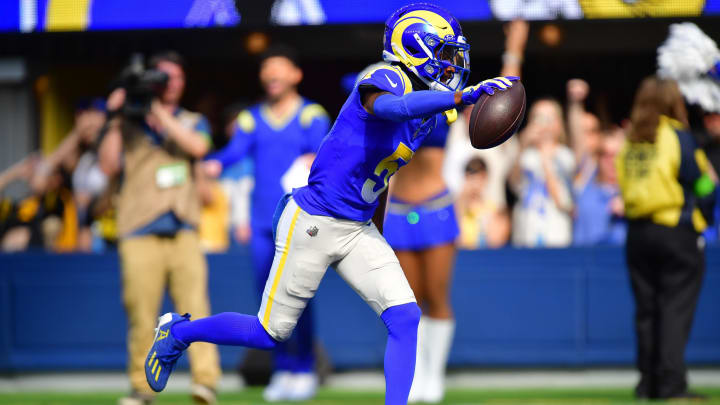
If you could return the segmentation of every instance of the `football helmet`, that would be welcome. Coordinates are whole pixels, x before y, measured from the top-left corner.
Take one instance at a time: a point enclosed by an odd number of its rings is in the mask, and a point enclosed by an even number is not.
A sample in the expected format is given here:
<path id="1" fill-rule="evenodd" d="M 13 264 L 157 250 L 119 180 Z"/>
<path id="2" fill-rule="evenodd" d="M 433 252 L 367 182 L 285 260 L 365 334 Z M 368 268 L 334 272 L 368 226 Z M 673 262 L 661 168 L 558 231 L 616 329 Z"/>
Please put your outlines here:
<path id="1" fill-rule="evenodd" d="M 397 62 L 401 63 L 432 90 L 458 91 L 465 86 L 470 72 L 469 45 L 464 37 L 459 23 L 449 12 L 438 6 L 426 3 L 415 3 L 400 8 L 388 18 L 385 25 L 383 58 L 387 63 Z"/>

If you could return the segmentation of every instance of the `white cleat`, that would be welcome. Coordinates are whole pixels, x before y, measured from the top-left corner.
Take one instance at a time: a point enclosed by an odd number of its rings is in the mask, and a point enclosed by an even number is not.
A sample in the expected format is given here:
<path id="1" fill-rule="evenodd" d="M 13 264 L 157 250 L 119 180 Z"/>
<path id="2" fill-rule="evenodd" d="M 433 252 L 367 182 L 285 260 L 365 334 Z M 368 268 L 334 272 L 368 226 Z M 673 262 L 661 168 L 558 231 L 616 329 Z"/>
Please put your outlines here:
<path id="1" fill-rule="evenodd" d="M 288 371 L 278 371 L 272 374 L 269 384 L 263 392 L 263 397 L 266 402 L 277 402 L 284 401 L 289 399 L 289 393 L 293 375 Z"/>
<path id="2" fill-rule="evenodd" d="M 306 401 L 314 398 L 317 392 L 318 384 L 318 377 L 312 372 L 305 372 L 301 373 L 295 373 L 292 375 L 288 398 L 287 399 L 291 401 Z"/>

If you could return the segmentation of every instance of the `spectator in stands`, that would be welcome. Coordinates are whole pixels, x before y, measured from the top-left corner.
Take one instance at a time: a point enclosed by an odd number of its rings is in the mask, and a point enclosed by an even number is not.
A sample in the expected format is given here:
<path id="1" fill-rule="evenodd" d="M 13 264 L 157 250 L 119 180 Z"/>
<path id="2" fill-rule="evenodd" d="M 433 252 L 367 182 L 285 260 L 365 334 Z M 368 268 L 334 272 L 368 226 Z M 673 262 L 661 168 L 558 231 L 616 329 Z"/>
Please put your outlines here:
<path id="1" fill-rule="evenodd" d="M 624 133 L 621 128 L 616 127 L 601 136 L 594 160 L 597 164 L 597 168 L 591 178 L 585 183 L 583 187 L 575 190 L 576 209 L 573 227 L 573 245 L 580 246 L 588 246 L 602 244 L 619 245 L 625 243 L 626 225 L 624 218 L 624 206 L 617 183 L 617 173 L 615 165 L 615 161 L 624 140 Z"/>
<path id="2" fill-rule="evenodd" d="M 79 178 L 83 170 L 89 171 L 91 167 L 88 155 L 98 134 L 105 121 L 104 104 L 100 99 L 79 104 L 76 110 L 74 126 L 56 150 L 46 157 L 39 159 L 29 159 L 19 166 L 25 175 L 24 179 L 30 186 L 33 195 L 14 204 L 10 201 L 5 201 L 6 223 L 8 235 L 6 248 L 16 250 L 28 247 L 45 247 L 49 250 L 63 252 L 73 251 L 81 245 L 82 233 L 78 226 L 84 222 L 85 214 L 89 200 L 85 195 L 87 181 L 83 183 Z M 95 166 L 96 188 L 104 189 L 105 183 L 104 177 Z M 8 175 L 18 174 L 18 170 L 9 170 Z"/>
<path id="3" fill-rule="evenodd" d="M 48 174 L 59 168 L 72 176 L 73 190 L 77 189 L 81 197 L 79 205 L 86 209 L 89 195 L 98 194 L 104 190 L 107 181 L 104 175 L 98 168 L 96 154 L 94 150 L 97 137 L 105 122 L 105 105 L 102 99 L 81 100 L 76 109 L 74 126 L 59 145 L 51 154 L 40 161 L 32 177 L 33 189 L 44 189 L 49 178 Z"/>
<path id="4" fill-rule="evenodd" d="M 488 169 L 484 159 L 475 156 L 467 163 L 465 171 L 465 179 L 462 190 L 456 202 L 456 208 L 460 225 L 460 234 L 457 247 L 464 249 L 495 248 L 504 246 L 508 242 L 510 231 L 510 221 L 507 212 L 504 208 L 498 207 L 496 203 L 485 196 L 488 178 Z"/>
<path id="5" fill-rule="evenodd" d="M 572 179 L 575 172 L 575 160 L 572 152 L 565 144 L 565 132 L 562 108 L 557 101 L 550 99 L 540 99 L 530 107 L 527 126 L 519 135 L 521 150 L 518 161 L 509 178 L 510 183 L 519 198 L 513 210 L 512 239 L 514 245 L 524 247 L 559 247 L 568 246 L 572 239 L 572 221 L 571 214 L 574 207 L 571 188 Z"/>
<path id="6" fill-rule="evenodd" d="M 19 251 L 31 248 L 43 248 L 49 251 L 62 252 L 69 252 L 75 249 L 77 242 L 77 216 L 68 174 L 62 168 L 50 167 L 40 159 L 32 156 L 12 166 L 0 175 L 0 193 L 10 184 L 15 181 L 24 181 L 30 184 L 30 195 L 17 201 L 7 198 L 0 199 L 0 237 L 3 251 Z"/>
<path id="7" fill-rule="evenodd" d="M 80 228 L 78 245 L 78 249 L 82 251 L 101 253 L 107 251 L 114 251 L 117 247 L 118 237 L 117 226 L 115 197 L 119 184 L 114 180 L 104 192 L 92 198 L 87 208 L 87 212 L 85 216 L 85 222 L 79 224 Z"/>
<path id="8" fill-rule="evenodd" d="M 67 145 L 67 153 L 76 159 L 72 174 L 73 193 L 78 212 L 78 224 L 79 228 L 78 243 L 78 249 L 85 251 L 101 251 L 105 242 L 111 243 L 115 235 L 110 235 L 107 228 L 103 231 L 97 228 L 93 230 L 96 218 L 100 218 L 107 208 L 105 204 L 111 202 L 110 196 L 103 196 L 108 186 L 107 176 L 102 172 L 99 166 L 96 143 L 98 135 L 106 120 L 105 103 L 103 99 L 93 99 L 79 106 L 76 128 L 66 139 L 58 150 L 62 150 Z M 102 245 L 97 244 L 102 241 Z M 103 202 L 98 201 L 102 198 Z"/>
<path id="9" fill-rule="evenodd" d="M 254 187 L 253 166 L 253 159 L 249 156 L 223 169 L 219 177 L 219 181 L 229 201 L 229 207 L 230 211 L 229 224 L 232 242 L 246 245 L 250 242 L 251 236 L 250 213 L 250 199 Z M 245 103 L 236 103 L 227 107 L 222 113 L 224 126 L 225 144 L 229 143 L 234 135 L 239 114 L 249 106 Z"/>
<path id="10" fill-rule="evenodd" d="M 568 103 L 567 112 L 568 130 L 570 137 L 570 145 L 573 151 L 577 166 L 575 178 L 573 183 L 576 188 L 583 189 L 594 175 L 597 169 L 597 157 L 601 142 L 600 120 L 592 113 L 585 111 L 584 104 L 589 93 L 589 84 L 581 79 L 572 79 L 567 82 L 567 95 Z"/>
<path id="11" fill-rule="evenodd" d="M 255 185 L 252 192 L 250 245 L 259 296 L 262 296 L 275 254 L 275 242 L 272 222 L 277 202 L 294 187 L 299 187 L 307 183 L 310 165 L 319 146 L 329 129 L 329 118 L 323 107 L 301 96 L 297 91 L 302 75 L 297 54 L 293 49 L 283 46 L 276 46 L 267 50 L 260 62 L 260 81 L 265 91 L 265 100 L 240 112 L 235 123 L 233 136 L 227 147 L 211 155 L 206 163 L 208 173 L 212 176 L 217 176 L 226 168 L 248 157 L 252 158 L 255 170 Z M 275 371 L 263 395 L 267 401 L 306 400 L 315 396 L 318 380 L 314 372 L 315 358 L 313 350 L 314 338 L 312 319 L 312 305 L 307 305 L 290 340 L 280 343 L 274 351 Z"/>
<path id="12" fill-rule="evenodd" d="M 710 173 L 706 155 L 699 149 L 688 131 L 687 113 L 683 99 L 676 82 L 651 76 L 642 81 L 635 96 L 628 139 L 618 157 L 618 179 L 629 223 L 626 248 L 626 257 L 636 305 L 635 323 L 637 336 L 637 365 L 642 377 L 635 391 L 637 397 L 643 399 L 697 399 L 703 397 L 688 391 L 685 361 L 685 349 L 689 336 L 705 269 L 704 248 L 700 235 L 710 221 L 715 185 Z"/>
<path id="13" fill-rule="evenodd" d="M 17 181 L 29 182 L 38 159 L 35 155 L 31 155 L 16 163 L 0 173 L 0 251 L 9 252 L 21 251 L 28 248 L 32 239 L 32 229 L 19 219 L 25 215 L 20 215 L 20 208 L 22 204 L 5 195 L 6 188 Z"/>
<path id="14" fill-rule="evenodd" d="M 123 175 L 117 202 L 117 222 L 122 273 L 123 298 L 129 321 L 128 346 L 129 357 L 128 368 L 132 393 L 118 402 L 122 405 L 149 404 L 152 400 L 152 392 L 147 384 L 143 365 L 147 349 L 153 341 L 153 331 L 166 286 L 179 313 L 191 313 L 199 319 L 210 314 L 207 292 L 207 265 L 196 233 L 200 212 L 200 204 L 192 168 L 193 160 L 202 158 L 210 148 L 209 126 L 205 117 L 178 106 L 186 84 L 182 58 L 176 52 L 163 52 L 152 57 L 149 62 L 150 67 L 163 71 L 170 77 L 161 94 L 153 100 L 144 119 L 123 115 L 126 91 L 120 88 L 113 91 L 108 100 L 108 108 L 115 117 L 110 121 L 99 150 L 101 168 L 108 176 Z M 197 402 L 215 403 L 215 389 L 220 373 L 217 348 L 209 344 L 193 344 L 189 351 L 193 383 L 190 392 Z"/>
<path id="15" fill-rule="evenodd" d="M 512 137 L 502 144 L 493 148 L 482 150 L 477 150 L 471 146 L 468 131 L 468 118 L 472 108 L 465 108 L 463 113 L 459 115 L 457 121 L 451 125 L 446 146 L 446 156 L 443 168 L 443 175 L 449 190 L 456 195 L 460 193 L 464 182 L 466 165 L 473 156 L 481 157 L 487 165 L 488 171 L 487 189 L 484 193 L 484 197 L 501 209 L 507 209 L 506 192 L 506 181 L 511 170 L 514 166 L 520 151 L 520 146 L 516 136 Z M 522 67 L 529 30 L 529 24 L 522 20 L 515 20 L 505 25 L 505 51 L 502 58 L 501 76 L 522 76 Z"/>

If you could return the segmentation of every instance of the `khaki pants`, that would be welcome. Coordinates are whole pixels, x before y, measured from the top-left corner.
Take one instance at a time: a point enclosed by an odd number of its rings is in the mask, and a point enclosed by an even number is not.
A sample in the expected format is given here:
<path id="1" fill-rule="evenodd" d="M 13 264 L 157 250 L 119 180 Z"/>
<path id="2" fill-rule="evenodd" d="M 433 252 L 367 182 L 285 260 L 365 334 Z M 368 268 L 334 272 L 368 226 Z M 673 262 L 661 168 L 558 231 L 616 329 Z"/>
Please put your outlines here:
<path id="1" fill-rule="evenodd" d="M 175 237 L 143 236 L 122 240 L 119 246 L 122 268 L 123 298 L 129 321 L 128 342 L 128 372 L 132 388 L 141 393 L 152 393 L 146 381 L 144 370 L 144 361 L 151 345 L 164 292 L 167 285 L 176 311 L 181 314 L 188 312 L 196 319 L 209 316 L 209 301 L 207 293 L 207 266 L 195 231 L 181 231 Z M 188 349 L 193 382 L 214 388 L 220 376 L 218 349 L 212 344 L 196 342 Z"/>

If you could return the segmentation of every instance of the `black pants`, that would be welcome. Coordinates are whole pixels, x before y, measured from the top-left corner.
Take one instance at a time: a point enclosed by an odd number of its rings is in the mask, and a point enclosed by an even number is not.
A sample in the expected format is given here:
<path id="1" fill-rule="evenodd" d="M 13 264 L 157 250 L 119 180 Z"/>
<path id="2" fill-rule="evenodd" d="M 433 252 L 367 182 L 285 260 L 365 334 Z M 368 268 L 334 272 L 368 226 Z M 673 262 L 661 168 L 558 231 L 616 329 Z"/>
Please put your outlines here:
<path id="1" fill-rule="evenodd" d="M 690 226 L 666 227 L 649 222 L 631 221 L 628 231 L 626 250 L 627 263 L 631 278 L 636 307 L 637 365 L 642 377 L 635 392 L 638 397 L 653 398 L 669 398 L 687 391 L 686 369 L 684 355 L 702 282 L 705 266 L 704 249 L 698 245 L 699 235 Z"/>

